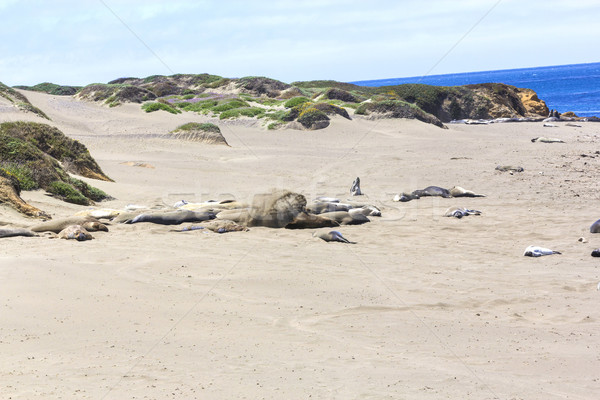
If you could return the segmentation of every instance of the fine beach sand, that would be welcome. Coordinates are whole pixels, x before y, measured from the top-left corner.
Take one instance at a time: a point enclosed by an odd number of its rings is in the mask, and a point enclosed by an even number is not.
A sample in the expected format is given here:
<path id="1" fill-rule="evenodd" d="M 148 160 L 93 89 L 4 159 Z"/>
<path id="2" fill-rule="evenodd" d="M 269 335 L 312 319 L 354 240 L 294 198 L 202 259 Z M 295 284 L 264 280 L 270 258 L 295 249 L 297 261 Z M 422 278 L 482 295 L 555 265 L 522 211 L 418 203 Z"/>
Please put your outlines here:
<path id="1" fill-rule="evenodd" d="M 314 131 L 266 130 L 246 120 L 219 125 L 230 147 L 155 138 L 186 122 L 208 120 L 193 114 L 144 113 L 135 103 L 109 108 L 64 97 L 24 92 L 52 121 L 0 107 L 0 121 L 25 120 L 48 123 L 85 144 L 104 171 L 115 183 L 83 179 L 116 198 L 98 206 L 121 209 L 130 203 L 149 206 L 227 198 L 250 202 L 253 195 L 281 187 L 304 194 L 309 201 L 322 194 L 347 199 L 352 181 L 359 175 L 364 200 L 381 208 L 383 216 L 367 224 L 339 229 L 355 246 L 313 239 L 312 231 L 260 228 L 220 235 L 201 231 L 177 233 L 170 227 L 149 224 L 109 225 L 110 232 L 94 232 L 95 240 L 84 242 L 19 237 L 0 239 L 0 399 L 422 399 L 597 399 L 600 392 L 600 291 L 600 261 L 589 254 L 600 245 L 600 235 L 590 235 L 589 226 L 600 217 L 598 182 L 600 159 L 600 123 L 582 123 L 580 129 L 558 121 L 557 128 L 542 127 L 542 123 L 513 123 L 486 125 L 449 125 L 447 130 L 412 120 L 333 119 L 328 129 Z M 488 196 L 484 198 L 426 198 L 406 203 L 393 203 L 393 195 L 431 185 L 449 188 L 456 185 Z M 39 191 L 21 193 L 27 202 L 59 218 L 87 208 L 59 201 Z M 27 226 L 36 222 L 0 205 L 0 225 Z M 450 205 L 482 210 L 482 215 L 458 219 L 441 217 Z M 564 254 L 537 258 L 522 257 L 524 249 L 531 244 L 557 249 Z M 497 165 L 520 165 L 526 171 L 512 175 L 494 170 Z M 562 138 L 565 144 L 531 143 L 536 135 Z"/>

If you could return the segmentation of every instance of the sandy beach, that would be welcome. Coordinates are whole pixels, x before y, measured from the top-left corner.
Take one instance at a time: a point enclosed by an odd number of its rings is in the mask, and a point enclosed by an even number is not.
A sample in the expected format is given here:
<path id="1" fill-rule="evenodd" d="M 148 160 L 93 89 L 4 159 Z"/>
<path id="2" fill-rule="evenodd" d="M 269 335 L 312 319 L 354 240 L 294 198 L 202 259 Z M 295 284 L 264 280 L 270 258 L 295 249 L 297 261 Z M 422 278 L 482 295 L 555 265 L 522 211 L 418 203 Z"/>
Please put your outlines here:
<path id="1" fill-rule="evenodd" d="M 361 177 L 362 200 L 380 207 L 382 215 L 361 226 L 341 226 L 339 230 L 356 244 L 328 243 L 312 237 L 313 230 L 256 228 L 221 235 L 206 231 L 172 232 L 172 227 L 149 224 L 111 224 L 108 232 L 94 232 L 94 240 L 83 242 L 35 237 L 0 238 L 0 399 L 371 399 L 597 399 L 600 392 L 600 357 L 598 353 L 600 261 L 589 254 L 600 245 L 600 236 L 589 234 L 589 226 L 600 217 L 598 186 L 600 167 L 600 124 L 583 122 L 577 128 L 558 121 L 552 129 L 539 122 L 448 126 L 448 130 L 413 120 L 333 117 L 329 128 L 313 131 L 267 130 L 250 118 L 227 123 L 191 113 L 143 112 L 137 103 L 112 108 L 65 97 L 23 91 L 52 121 L 0 107 L 0 121 L 27 120 L 48 123 L 85 144 L 113 183 L 81 178 L 116 198 L 98 206 L 121 209 L 129 204 L 170 206 L 182 199 L 195 202 L 228 199 L 251 201 L 254 195 L 278 188 L 302 193 L 309 201 L 322 195 L 348 199 L 352 180 Z M 230 147 L 156 138 L 183 123 L 217 122 Z M 449 188 L 456 185 L 487 195 L 483 198 L 424 198 L 405 203 L 392 202 L 394 195 L 433 185 Z M 59 201 L 41 191 L 22 192 L 24 200 L 58 218 L 89 208 Z M 37 222 L 1 205 L 0 226 L 29 226 Z M 482 215 L 454 219 L 441 216 L 450 205 L 480 210 Z M 529 244 L 559 250 L 563 254 L 534 258 L 522 256 Z M 497 165 L 519 165 L 525 171 L 512 174 L 495 170 Z M 566 143 L 531 143 L 538 136 L 557 137 Z"/>

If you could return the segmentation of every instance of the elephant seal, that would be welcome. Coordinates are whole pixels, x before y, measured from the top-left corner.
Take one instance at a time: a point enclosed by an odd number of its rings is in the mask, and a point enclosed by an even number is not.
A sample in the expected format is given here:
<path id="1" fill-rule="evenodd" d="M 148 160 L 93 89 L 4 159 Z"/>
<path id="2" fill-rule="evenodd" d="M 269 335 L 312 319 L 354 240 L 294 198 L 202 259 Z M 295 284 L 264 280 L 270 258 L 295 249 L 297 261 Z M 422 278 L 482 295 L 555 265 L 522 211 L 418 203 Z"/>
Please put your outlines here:
<path id="1" fill-rule="evenodd" d="M 480 215 L 481 213 L 480 211 L 467 209 L 460 207 L 449 207 L 444 214 L 444 217 L 454 217 L 459 219 L 465 216 L 472 215 Z"/>
<path id="2" fill-rule="evenodd" d="M 600 233 L 600 219 L 596 221 L 591 225 L 590 230 L 591 233 Z"/>
<path id="3" fill-rule="evenodd" d="M 70 225 L 64 229 L 59 232 L 58 237 L 62 239 L 73 239 L 79 241 L 91 240 L 93 237 L 85 228 L 80 225 Z"/>
<path id="4" fill-rule="evenodd" d="M 503 172 L 523 172 L 524 170 L 524 168 L 519 166 L 503 165 L 505 166 L 498 165 L 495 169 L 495 170 Z"/>
<path id="5" fill-rule="evenodd" d="M 476 195 L 473 191 L 467 190 L 459 186 L 455 186 L 449 190 L 450 196 L 453 197 L 486 197 L 485 195 L 477 194 Z"/>
<path id="6" fill-rule="evenodd" d="M 336 202 L 328 203 L 330 202 L 316 202 L 311 205 L 306 207 L 306 211 L 313 214 L 320 214 L 325 212 L 344 211 L 350 211 L 351 206 L 342 203 Z"/>
<path id="7" fill-rule="evenodd" d="M 248 231 L 249 229 L 244 226 L 240 225 L 233 221 L 229 220 L 219 219 L 220 220 L 215 219 L 215 220 L 206 221 L 199 225 L 192 225 L 180 229 L 172 230 L 178 232 L 185 232 L 189 231 L 206 229 L 216 233 L 223 233 L 239 231 Z"/>
<path id="8" fill-rule="evenodd" d="M 172 211 L 149 213 L 143 213 L 138 215 L 129 221 L 124 222 L 130 224 L 144 222 L 166 225 L 178 225 L 187 222 L 199 222 L 213 219 L 215 218 L 215 214 L 211 212 L 197 212 L 184 210 L 182 211 Z"/>
<path id="9" fill-rule="evenodd" d="M 531 139 L 531 142 L 552 143 L 566 143 L 562 140 L 557 138 L 538 137 Z"/>
<path id="10" fill-rule="evenodd" d="M 22 228 L 0 228 L 0 238 L 13 237 L 18 236 L 22 236 L 29 237 L 38 236 L 36 233 L 28 229 Z"/>
<path id="11" fill-rule="evenodd" d="M 247 204 L 239 202 L 232 200 L 226 200 L 222 201 L 211 201 L 199 203 L 186 203 L 177 208 L 184 210 L 197 211 L 212 210 L 223 210 L 234 209 L 247 208 L 248 206 Z"/>
<path id="12" fill-rule="evenodd" d="M 286 190 L 278 190 L 270 193 L 256 194 L 253 199 L 252 203 L 248 210 L 249 219 L 248 226 L 261 226 L 273 228 L 283 228 L 295 219 L 297 215 L 305 210 L 306 206 L 306 199 L 302 194 L 296 193 Z"/>
<path id="13" fill-rule="evenodd" d="M 75 216 L 79 216 L 90 217 L 97 219 L 107 219 L 111 220 L 119 216 L 122 212 L 121 210 L 111 209 L 89 209 L 87 210 L 80 211 L 75 214 Z"/>
<path id="14" fill-rule="evenodd" d="M 300 212 L 292 222 L 288 223 L 285 227 L 287 229 L 311 229 L 329 227 L 335 227 L 340 225 L 339 223 L 329 218 L 325 217 L 321 215 L 317 215 L 304 212 Z"/>
<path id="15" fill-rule="evenodd" d="M 524 256 L 533 257 L 538 257 L 546 255 L 559 254 L 563 254 L 560 252 L 551 250 L 551 249 L 541 247 L 537 246 L 528 246 L 524 252 Z"/>
<path id="16" fill-rule="evenodd" d="M 353 182 L 353 183 L 350 189 L 350 192 L 352 196 L 358 196 L 364 194 L 361 192 L 360 185 L 360 179 L 358 176 Z"/>
<path id="17" fill-rule="evenodd" d="M 51 232 L 58 233 L 70 225 L 79 225 L 88 231 L 108 231 L 108 227 L 95 218 L 82 216 L 73 216 L 71 217 L 51 220 L 43 223 L 32 226 L 30 229 L 35 232 Z"/>
<path id="18" fill-rule="evenodd" d="M 233 210 L 223 210 L 216 214 L 216 219 L 223 220 L 230 220 L 243 225 L 247 225 L 250 218 L 249 209 L 235 209 Z"/>
<path id="19" fill-rule="evenodd" d="M 364 206 L 356 208 L 352 208 L 347 211 L 352 215 L 358 213 L 368 217 L 369 216 L 381 216 L 381 211 L 377 207 L 370 205 L 364 205 Z"/>
<path id="20" fill-rule="evenodd" d="M 593 250 L 591 254 L 592 257 L 600 257 L 600 248 L 597 248 Z"/>
<path id="21" fill-rule="evenodd" d="M 320 214 L 320 216 L 331 219 L 341 225 L 357 225 L 365 223 L 370 222 L 369 218 L 362 214 L 358 213 L 350 214 L 349 212 L 341 211 L 336 212 L 331 212 Z"/>
<path id="22" fill-rule="evenodd" d="M 441 187 L 435 186 L 429 186 L 425 188 L 426 189 L 413 191 L 412 194 L 414 196 L 424 197 L 429 196 L 441 196 L 439 197 L 447 198 L 451 197 L 450 191 L 447 189 Z"/>
<path id="23" fill-rule="evenodd" d="M 327 242 L 339 242 L 351 244 L 356 244 L 356 242 L 352 242 L 343 237 L 343 235 L 338 231 L 332 231 L 328 232 L 317 232 L 313 233 L 313 237 L 317 237 Z"/>

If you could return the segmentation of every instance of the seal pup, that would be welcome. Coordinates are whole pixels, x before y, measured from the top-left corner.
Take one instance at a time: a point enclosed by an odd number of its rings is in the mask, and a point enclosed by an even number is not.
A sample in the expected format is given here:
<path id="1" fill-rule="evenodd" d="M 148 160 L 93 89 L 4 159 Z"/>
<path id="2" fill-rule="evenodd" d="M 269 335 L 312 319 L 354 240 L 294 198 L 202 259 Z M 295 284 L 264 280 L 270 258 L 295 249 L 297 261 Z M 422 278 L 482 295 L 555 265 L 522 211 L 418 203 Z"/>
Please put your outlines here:
<path id="1" fill-rule="evenodd" d="M 480 211 L 476 210 L 467 209 L 460 207 L 449 207 L 444 214 L 444 217 L 454 217 L 459 219 L 465 216 L 472 215 L 480 215 L 481 213 Z"/>
<path id="2" fill-rule="evenodd" d="M 600 233 L 600 219 L 596 221 L 591 225 L 590 230 L 591 233 Z"/>
<path id="3" fill-rule="evenodd" d="M 59 232 L 58 237 L 62 239 L 73 239 L 79 241 L 91 240 L 93 237 L 85 228 L 80 225 L 70 225 L 64 229 Z"/>
<path id="4" fill-rule="evenodd" d="M 356 242 L 354 242 L 350 241 L 343 237 L 343 235 L 338 231 L 331 231 L 329 232 L 315 232 L 313 233 L 313 237 L 317 237 L 327 242 L 339 242 L 351 244 L 356 244 Z"/>
<path id="5" fill-rule="evenodd" d="M 0 228 L 0 238 L 13 237 L 18 236 L 31 237 L 38 236 L 36 233 L 28 229 L 22 228 Z"/>
<path id="6" fill-rule="evenodd" d="M 358 176 L 354 181 L 350 189 L 350 192 L 352 196 L 358 196 L 364 194 L 361 192 L 360 185 L 360 179 Z"/>
<path id="7" fill-rule="evenodd" d="M 485 195 L 477 194 L 472 191 L 463 188 L 459 186 L 455 186 L 449 190 L 450 196 L 455 197 L 486 197 Z"/>
<path id="8" fill-rule="evenodd" d="M 566 143 L 562 140 L 557 138 L 537 137 L 532 139 L 531 138 L 531 142 L 553 143 Z"/>
<path id="9" fill-rule="evenodd" d="M 551 249 L 531 245 L 526 248 L 526 249 L 524 253 L 524 256 L 533 257 L 538 257 L 546 255 L 559 254 L 563 254 L 560 252 L 551 250 Z"/>

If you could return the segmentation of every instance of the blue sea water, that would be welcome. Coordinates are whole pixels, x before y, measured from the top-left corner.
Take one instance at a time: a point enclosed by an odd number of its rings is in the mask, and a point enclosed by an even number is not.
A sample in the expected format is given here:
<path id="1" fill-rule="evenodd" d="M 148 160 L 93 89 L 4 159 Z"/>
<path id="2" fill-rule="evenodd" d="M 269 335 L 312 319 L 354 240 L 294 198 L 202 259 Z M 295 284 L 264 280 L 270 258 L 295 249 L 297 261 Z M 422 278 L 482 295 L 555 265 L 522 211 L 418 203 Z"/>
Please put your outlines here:
<path id="1" fill-rule="evenodd" d="M 419 83 L 440 86 L 456 86 L 470 84 L 493 82 L 507 84 L 522 88 L 528 88 L 533 90 L 537 93 L 539 98 L 545 101 L 549 109 L 554 109 L 560 112 L 574 111 L 578 116 L 600 116 L 600 63 L 590 63 L 588 64 L 579 64 L 503 70 L 462 73 L 416 77 L 362 81 L 350 82 L 358 85 L 375 87 L 411 83 Z"/>

